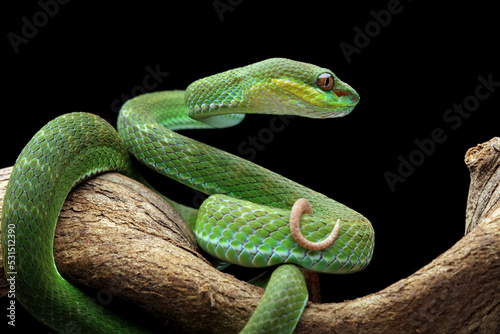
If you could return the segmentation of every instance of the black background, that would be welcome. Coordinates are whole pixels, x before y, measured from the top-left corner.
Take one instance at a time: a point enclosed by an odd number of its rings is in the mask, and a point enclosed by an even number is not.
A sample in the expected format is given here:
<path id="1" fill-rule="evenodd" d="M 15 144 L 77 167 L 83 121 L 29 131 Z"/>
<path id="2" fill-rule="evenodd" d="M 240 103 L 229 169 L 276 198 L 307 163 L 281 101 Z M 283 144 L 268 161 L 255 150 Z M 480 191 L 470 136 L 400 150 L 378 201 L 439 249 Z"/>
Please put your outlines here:
<path id="1" fill-rule="evenodd" d="M 364 271 L 350 276 L 323 276 L 324 302 L 338 302 L 376 292 L 411 274 L 445 251 L 463 236 L 469 175 L 463 159 L 467 149 L 498 135 L 499 86 L 459 124 L 443 119 L 453 105 L 472 101 L 481 76 L 499 83 L 497 12 L 489 2 L 454 2 L 448 5 L 419 1 L 401 1 L 385 26 L 376 23 L 374 16 L 397 1 L 339 1 L 271 2 L 242 0 L 229 2 L 231 10 L 216 9 L 213 2 L 160 2 L 145 1 L 115 5 L 73 1 L 60 5 L 56 14 L 39 24 L 38 31 L 15 49 L 8 37 L 22 34 L 26 20 L 33 23 L 43 9 L 39 1 L 26 1 L 4 5 L 3 111 L 0 119 L 2 151 L 0 167 L 10 166 L 31 136 L 48 121 L 57 116 L 72 111 L 92 112 L 114 122 L 117 116 L 113 103 L 142 86 L 148 67 L 169 73 L 154 90 L 183 89 L 195 79 L 272 57 L 284 57 L 328 67 L 358 91 L 361 102 L 350 115 L 342 119 L 319 120 L 294 118 L 282 131 L 268 132 L 273 116 L 250 116 L 236 128 L 216 131 L 200 131 L 186 134 L 248 159 L 238 146 L 256 136 L 264 147 L 251 159 L 255 162 L 350 206 L 370 219 L 376 231 L 376 247 L 372 264 Z M 397 173 L 402 158 L 407 159 L 421 157 L 414 169 L 391 189 L 385 177 L 386 172 Z M 437 143 L 430 154 L 419 153 L 415 140 L 428 142 L 435 128 L 441 128 L 447 138 L 441 143 Z M 35 321 L 18 308 L 15 329 L 25 329 Z M 340 47 L 341 43 L 359 47 L 347 58 Z M 369 28 L 369 40 L 356 40 L 356 27 L 362 31 Z M 7 322 L 4 298 L 2 304 L 2 326 Z M 183 201 L 189 204 L 193 193 L 185 191 Z"/>

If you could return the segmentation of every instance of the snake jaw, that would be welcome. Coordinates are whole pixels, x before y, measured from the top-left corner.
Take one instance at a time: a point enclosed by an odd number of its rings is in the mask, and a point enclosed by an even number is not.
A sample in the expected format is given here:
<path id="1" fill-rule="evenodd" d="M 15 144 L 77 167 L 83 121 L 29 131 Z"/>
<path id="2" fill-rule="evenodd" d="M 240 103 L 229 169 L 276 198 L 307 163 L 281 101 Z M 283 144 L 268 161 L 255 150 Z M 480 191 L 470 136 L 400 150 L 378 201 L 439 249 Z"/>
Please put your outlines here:
<path id="1" fill-rule="evenodd" d="M 335 84 L 330 91 L 325 91 L 310 82 L 305 82 L 297 79 L 285 77 L 271 80 L 269 85 L 272 86 L 273 93 L 282 104 L 283 113 L 289 114 L 292 109 L 297 115 L 312 118 L 329 118 L 342 117 L 350 113 L 358 103 L 359 99 L 359 95 L 352 87 L 338 79 L 331 71 L 323 69 L 318 69 L 317 72 L 325 72 L 330 73 L 335 79 Z M 310 75 L 314 78 L 318 75 Z"/>

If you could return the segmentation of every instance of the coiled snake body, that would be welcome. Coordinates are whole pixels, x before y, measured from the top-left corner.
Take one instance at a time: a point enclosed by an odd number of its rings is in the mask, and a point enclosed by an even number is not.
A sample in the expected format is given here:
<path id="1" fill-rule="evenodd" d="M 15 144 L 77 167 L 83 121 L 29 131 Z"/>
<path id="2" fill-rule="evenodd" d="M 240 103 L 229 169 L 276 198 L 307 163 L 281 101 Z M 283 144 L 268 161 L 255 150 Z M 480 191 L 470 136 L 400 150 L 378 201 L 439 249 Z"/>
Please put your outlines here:
<path id="1" fill-rule="evenodd" d="M 89 113 L 72 113 L 60 116 L 43 127 L 25 147 L 16 162 L 7 188 L 2 215 L 2 247 L 7 277 L 15 277 L 17 298 L 29 312 L 52 328 L 64 333 L 69 320 L 82 333 L 135 333 L 141 330 L 108 311 L 96 306 L 87 296 L 60 276 L 54 264 L 52 248 L 55 226 L 59 212 L 69 191 L 80 182 L 94 175 L 107 171 L 117 171 L 135 178 L 129 153 L 144 164 L 173 179 L 210 195 L 195 215 L 191 209 L 176 205 L 193 227 L 199 244 L 208 253 L 222 260 L 249 267 L 262 267 L 280 265 L 274 272 L 261 302 L 243 331 L 249 333 L 265 332 L 288 333 L 293 331 L 307 302 L 307 289 L 299 266 L 312 271 L 327 273 L 349 273 L 361 270 L 371 261 L 374 244 L 374 233 L 369 221 L 360 214 L 325 196 L 250 162 L 179 134 L 171 130 L 226 127 L 240 123 L 245 113 L 289 114 L 315 118 L 341 117 L 350 113 L 359 99 L 356 92 L 327 69 L 286 59 L 271 59 L 195 81 L 185 91 L 171 91 L 146 94 L 127 101 L 121 109 L 118 121 L 118 133 L 104 120 Z"/>

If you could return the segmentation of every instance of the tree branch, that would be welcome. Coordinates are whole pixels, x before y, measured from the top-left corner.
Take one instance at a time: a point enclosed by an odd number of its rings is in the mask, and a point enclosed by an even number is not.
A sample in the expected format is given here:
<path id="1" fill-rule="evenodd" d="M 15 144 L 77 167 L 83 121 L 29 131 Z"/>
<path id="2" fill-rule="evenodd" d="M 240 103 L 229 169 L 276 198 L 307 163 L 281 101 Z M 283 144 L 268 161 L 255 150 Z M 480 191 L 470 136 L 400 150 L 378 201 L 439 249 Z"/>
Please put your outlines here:
<path id="1" fill-rule="evenodd" d="M 118 174 L 110 173 L 91 179 L 72 191 L 64 206 L 57 224 L 54 252 L 58 269 L 68 279 L 130 300 L 168 325 L 170 331 L 232 333 L 241 330 L 260 300 L 263 290 L 216 270 L 201 256 L 193 234 L 179 215 L 157 195 L 138 183 Z M 471 180 L 466 219 L 468 234 L 442 255 L 412 275 L 374 294 L 341 303 L 322 304 L 308 303 L 295 333 L 401 333 L 405 332 L 458 333 L 494 333 L 499 330 L 500 318 L 500 138 L 495 138 L 468 151 L 465 160 L 471 174 Z M 2 169 L 0 173 L 0 202 L 2 202 L 10 169 Z M 0 292 L 5 293 L 7 285 L 4 276 L 0 280 Z"/>

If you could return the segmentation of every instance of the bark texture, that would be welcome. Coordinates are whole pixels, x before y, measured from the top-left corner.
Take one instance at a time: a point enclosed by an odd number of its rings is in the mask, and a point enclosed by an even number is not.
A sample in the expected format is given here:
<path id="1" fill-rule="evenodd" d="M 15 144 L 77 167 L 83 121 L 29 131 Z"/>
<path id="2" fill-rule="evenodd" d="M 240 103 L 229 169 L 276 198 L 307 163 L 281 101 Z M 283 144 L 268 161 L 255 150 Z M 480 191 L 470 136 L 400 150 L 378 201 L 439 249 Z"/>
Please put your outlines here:
<path id="1" fill-rule="evenodd" d="M 54 253 L 59 271 L 70 280 L 98 289 L 105 296 L 110 292 L 133 302 L 165 324 L 165 331 L 180 332 L 236 333 L 245 325 L 261 298 L 263 290 L 216 270 L 201 255 L 192 232 L 180 216 L 160 197 L 142 185 L 119 174 L 109 173 L 89 180 L 71 192 L 60 215 L 56 230 Z M 465 160 L 471 174 L 471 180 L 466 217 L 466 235 L 447 251 L 412 275 L 376 293 L 350 301 L 325 304 L 308 303 L 295 332 L 302 333 L 500 333 L 500 138 L 495 138 L 467 151 Z M 10 168 L 0 170 L 0 203 L 2 203 Z M 4 276 L 0 276 L 0 296 L 5 296 L 8 287 Z"/>

